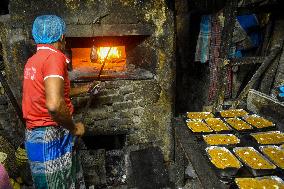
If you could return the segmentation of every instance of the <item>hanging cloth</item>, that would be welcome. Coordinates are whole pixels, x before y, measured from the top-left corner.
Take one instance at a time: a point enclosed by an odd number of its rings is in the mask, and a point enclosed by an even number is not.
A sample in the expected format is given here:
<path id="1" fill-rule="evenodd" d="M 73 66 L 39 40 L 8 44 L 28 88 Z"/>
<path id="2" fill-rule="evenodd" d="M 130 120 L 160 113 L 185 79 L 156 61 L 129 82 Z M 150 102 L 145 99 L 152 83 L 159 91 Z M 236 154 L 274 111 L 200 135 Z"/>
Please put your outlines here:
<path id="1" fill-rule="evenodd" d="M 203 15 L 201 18 L 200 26 L 200 30 L 197 42 L 195 56 L 195 61 L 203 63 L 207 62 L 209 59 L 209 50 L 211 34 L 211 15 Z"/>

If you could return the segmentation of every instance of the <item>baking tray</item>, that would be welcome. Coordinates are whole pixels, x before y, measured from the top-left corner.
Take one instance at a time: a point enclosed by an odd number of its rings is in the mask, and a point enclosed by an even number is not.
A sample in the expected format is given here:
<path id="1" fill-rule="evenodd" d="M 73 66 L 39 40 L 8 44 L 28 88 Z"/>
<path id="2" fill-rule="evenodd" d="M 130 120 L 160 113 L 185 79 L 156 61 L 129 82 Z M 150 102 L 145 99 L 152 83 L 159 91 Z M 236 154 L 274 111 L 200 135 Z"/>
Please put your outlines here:
<path id="1" fill-rule="evenodd" d="M 213 130 L 201 119 L 187 119 L 186 121 L 186 125 L 192 134 L 193 133 L 195 135 L 200 135 L 204 134 L 213 133 Z M 195 122 L 200 122 L 205 123 L 210 130 L 211 131 L 206 131 L 196 132 L 192 131 L 192 130 L 187 124 L 188 122 L 192 122 L 190 121 L 194 122 L 197 121 Z"/>
<path id="2" fill-rule="evenodd" d="M 275 164 L 273 165 L 276 165 L 279 171 L 282 172 L 283 172 L 284 167 L 280 167 L 278 163 L 277 165 L 277 162 L 276 162 L 269 156 L 264 152 L 264 149 L 270 147 L 275 148 L 277 150 L 281 151 L 283 150 L 279 147 L 274 145 L 267 145 L 265 146 L 260 146 L 259 148 L 263 155 L 272 162 Z"/>
<path id="3" fill-rule="evenodd" d="M 258 177 L 256 176 L 261 176 L 270 175 L 276 172 L 276 169 L 277 167 L 265 157 L 259 152 L 254 148 L 252 147 L 235 147 L 233 150 L 234 153 L 245 166 L 253 176 Z M 274 169 L 254 169 L 248 165 L 245 161 L 241 160 L 243 159 L 237 155 L 236 150 L 240 149 L 241 148 L 248 148 L 255 151 L 259 155 L 265 160 L 271 164 L 272 166 L 273 164 Z"/>
<path id="4" fill-rule="evenodd" d="M 191 119 L 199 119 L 214 118 L 215 117 L 213 113 L 211 112 L 186 112 L 186 118 Z M 200 114 L 200 117 L 196 118 L 190 117 L 189 114 L 192 113 Z"/>
<path id="5" fill-rule="evenodd" d="M 224 147 L 214 146 L 210 146 L 205 149 L 206 153 L 206 154 L 208 158 L 209 163 L 212 168 L 217 174 L 222 181 L 229 181 L 233 179 L 237 174 L 239 170 L 243 167 L 243 164 L 237 159 L 239 161 L 240 165 L 240 167 L 239 168 L 229 167 L 222 169 L 219 168 L 214 165 L 211 160 L 211 156 L 209 155 L 208 150 L 216 148 L 219 148 L 230 153 L 231 154 L 235 157 L 235 155 L 226 148 Z"/>
<path id="6" fill-rule="evenodd" d="M 233 118 L 233 119 L 236 119 L 240 121 L 245 123 L 246 124 L 252 128 L 248 129 L 243 129 L 241 130 L 237 129 L 234 127 L 228 122 L 227 123 L 227 119 L 232 119 L 232 118 L 223 118 L 224 122 L 228 124 L 232 129 L 234 131 L 237 133 L 244 134 L 253 132 L 257 131 L 255 129 L 255 127 L 254 127 L 242 119 L 240 118 L 242 117 L 237 117 Z"/>
<path id="7" fill-rule="evenodd" d="M 220 135 L 229 136 L 233 136 L 233 134 L 209 134 L 207 135 L 202 135 L 204 143 L 205 143 L 206 147 L 215 146 L 230 148 L 230 149 L 235 147 L 239 145 L 240 143 L 240 139 L 236 136 L 237 137 L 237 141 L 239 141 L 235 144 L 214 144 L 216 145 L 212 144 L 214 145 L 208 144 L 205 140 L 205 138 L 213 135 Z"/>
<path id="8" fill-rule="evenodd" d="M 271 121 L 263 117 L 256 114 L 250 114 L 252 115 L 247 115 L 243 117 L 240 118 L 249 124 L 254 127 L 255 130 L 260 132 L 263 131 L 261 132 L 275 130 L 276 128 L 275 122 L 274 124 L 272 121 Z M 251 123 L 249 123 L 246 119 L 249 117 L 255 117 L 262 118 L 266 120 L 271 122 L 273 124 L 270 126 L 260 128 Z"/>
<path id="9" fill-rule="evenodd" d="M 280 145 L 284 143 L 284 141 L 280 142 L 273 142 L 265 144 L 258 143 L 257 138 L 256 140 L 253 136 L 258 134 L 273 133 L 279 133 L 284 134 L 284 133 L 283 133 L 280 131 L 265 131 L 267 132 L 263 132 L 251 133 L 250 136 L 252 141 L 258 145 Z"/>
<path id="10" fill-rule="evenodd" d="M 229 109 L 227 110 L 223 110 L 219 112 L 218 111 L 218 116 L 219 116 L 223 118 L 229 118 L 238 117 L 242 117 L 249 114 L 250 113 L 243 109 Z M 236 112 L 235 115 L 229 116 L 224 116 L 224 115 L 222 116 L 222 113 L 227 112 L 229 111 L 234 111 Z"/>
<path id="11" fill-rule="evenodd" d="M 266 179 L 272 179 L 278 181 L 281 186 L 283 185 L 284 187 L 284 183 L 283 181 L 280 177 L 276 176 L 272 175 L 274 176 L 265 176 L 261 177 L 249 178 L 235 178 L 234 181 L 230 187 L 230 189 L 243 189 L 241 188 L 240 188 L 236 182 L 236 179 L 259 179 L 257 180 Z M 279 189 L 281 188 L 280 186 Z"/>
<path id="12" fill-rule="evenodd" d="M 229 130 L 214 130 L 214 128 L 210 125 L 207 123 L 206 118 L 204 121 L 214 132 L 215 133 L 221 133 L 219 134 L 223 133 L 226 134 L 227 133 L 231 133 L 233 131 L 231 127 L 225 122 L 224 121 L 223 119 L 219 118 L 213 118 L 220 121 L 221 121 L 223 125 L 224 124 L 228 129 Z"/>

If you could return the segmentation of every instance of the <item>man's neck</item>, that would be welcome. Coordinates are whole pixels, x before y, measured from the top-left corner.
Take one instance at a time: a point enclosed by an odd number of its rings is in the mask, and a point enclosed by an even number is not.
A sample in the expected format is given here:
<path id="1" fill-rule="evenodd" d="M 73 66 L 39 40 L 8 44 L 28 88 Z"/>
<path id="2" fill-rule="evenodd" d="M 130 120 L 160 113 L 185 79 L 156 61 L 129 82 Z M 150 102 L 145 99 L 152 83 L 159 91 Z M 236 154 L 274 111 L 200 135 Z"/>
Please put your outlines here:
<path id="1" fill-rule="evenodd" d="M 55 47 L 53 48 L 59 49 L 57 50 L 62 50 L 60 49 L 60 45 L 59 42 L 57 42 L 49 44 Z"/>

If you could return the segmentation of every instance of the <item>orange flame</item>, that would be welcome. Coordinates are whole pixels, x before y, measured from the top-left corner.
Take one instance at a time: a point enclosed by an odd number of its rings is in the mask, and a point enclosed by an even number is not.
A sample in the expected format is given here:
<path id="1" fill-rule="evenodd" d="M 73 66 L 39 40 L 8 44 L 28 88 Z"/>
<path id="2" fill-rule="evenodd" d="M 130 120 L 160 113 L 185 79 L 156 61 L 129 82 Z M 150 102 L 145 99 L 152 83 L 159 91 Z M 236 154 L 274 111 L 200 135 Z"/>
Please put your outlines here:
<path id="1" fill-rule="evenodd" d="M 122 55 L 121 51 L 119 51 L 117 47 L 99 47 L 97 50 L 98 57 L 100 61 L 104 61 L 107 56 L 107 59 L 113 59 L 120 58 Z"/>

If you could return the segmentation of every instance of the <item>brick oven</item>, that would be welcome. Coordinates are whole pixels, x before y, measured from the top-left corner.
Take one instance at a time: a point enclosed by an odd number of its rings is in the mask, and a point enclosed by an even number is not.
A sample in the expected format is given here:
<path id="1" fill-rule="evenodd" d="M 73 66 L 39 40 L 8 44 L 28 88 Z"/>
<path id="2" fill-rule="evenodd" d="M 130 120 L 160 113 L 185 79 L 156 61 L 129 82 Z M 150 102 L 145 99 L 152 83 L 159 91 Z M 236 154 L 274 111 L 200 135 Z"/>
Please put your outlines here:
<path id="1" fill-rule="evenodd" d="M 149 154 L 150 162 L 155 162 L 158 158 L 162 168 L 164 162 L 171 162 L 173 155 L 173 147 L 171 121 L 173 116 L 175 72 L 174 45 L 174 23 L 173 6 L 170 1 L 151 1 L 143 0 L 127 1 L 73 0 L 44 0 L 40 1 L 34 0 L 27 1 L 11 0 L 9 4 L 9 15 L 1 16 L 0 39 L 7 78 L 11 87 L 19 102 L 21 101 L 21 87 L 23 76 L 23 67 L 28 57 L 34 52 L 35 48 L 31 34 L 31 25 L 36 16 L 44 14 L 57 14 L 65 20 L 67 25 L 66 42 L 66 52 L 72 61 L 70 68 L 70 74 L 72 85 L 77 86 L 96 80 L 103 86 L 99 94 L 92 98 L 91 104 L 86 112 L 84 108 L 90 97 L 83 96 L 72 98 L 76 111 L 74 117 L 79 121 L 82 116 L 87 127 L 87 134 L 82 140 L 81 150 L 84 164 L 85 176 L 88 185 L 100 185 L 104 186 L 119 185 L 135 186 L 139 185 L 135 178 L 140 176 L 141 183 L 145 185 L 149 182 L 153 183 L 157 182 L 157 187 L 165 187 L 167 183 L 164 168 L 161 172 L 159 181 L 143 181 L 143 170 L 134 170 L 141 168 L 138 163 L 145 154 Z"/>

